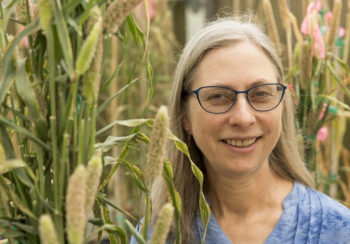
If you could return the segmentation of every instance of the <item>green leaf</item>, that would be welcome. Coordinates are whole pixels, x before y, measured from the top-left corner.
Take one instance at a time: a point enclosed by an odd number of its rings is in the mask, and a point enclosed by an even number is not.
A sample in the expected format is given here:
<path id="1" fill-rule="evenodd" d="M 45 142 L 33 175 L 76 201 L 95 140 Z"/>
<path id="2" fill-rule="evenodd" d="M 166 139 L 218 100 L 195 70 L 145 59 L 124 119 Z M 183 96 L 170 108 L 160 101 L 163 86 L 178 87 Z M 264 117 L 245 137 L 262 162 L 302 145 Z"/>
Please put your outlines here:
<path id="1" fill-rule="evenodd" d="M 145 49 L 145 40 L 143 32 L 136 22 L 132 15 L 130 15 L 126 17 L 126 21 L 128 25 L 130 31 L 134 39 L 135 43 L 139 45 L 140 43 Z"/>
<path id="2" fill-rule="evenodd" d="M 26 26 L 26 28 L 22 31 L 17 34 L 12 41 L 4 54 L 2 61 L 2 70 L 3 74 L 1 82 L 0 91 L 0 104 L 2 103 L 8 90 L 15 75 L 14 57 L 15 53 L 14 53 L 16 48 L 23 38 L 31 33 L 36 30 L 39 26 L 39 19 L 38 19 Z"/>
<path id="3" fill-rule="evenodd" d="M 0 122 L 0 131 L 1 139 L 0 139 L 7 159 L 12 159 L 16 158 L 16 157 L 12 143 L 7 131 L 6 130 L 5 126 L 3 126 Z"/>
<path id="4" fill-rule="evenodd" d="M 62 9 L 61 8 L 61 1 L 54 1 L 53 8 L 54 17 L 57 29 L 58 36 L 63 52 L 64 59 L 68 69 L 68 73 L 71 78 L 73 77 L 73 53 L 70 39 L 68 30 L 63 13 Z"/>
<path id="5" fill-rule="evenodd" d="M 118 137 L 112 136 L 108 136 L 104 143 L 96 143 L 95 145 L 95 149 L 97 149 L 102 148 L 103 152 L 107 152 L 108 151 L 115 145 L 120 145 L 124 142 L 128 141 L 136 137 L 137 135 L 137 133 L 133 134 L 131 134 L 127 136 Z"/>
<path id="6" fill-rule="evenodd" d="M 115 121 L 108 125 L 96 132 L 96 136 L 97 136 L 107 131 L 112 128 L 112 127 L 116 125 L 120 125 L 128 127 L 133 127 L 141 125 L 149 122 L 153 120 L 151 119 L 132 119 L 128 120 L 119 120 Z"/>
<path id="7" fill-rule="evenodd" d="M 168 191 L 172 204 L 174 207 L 174 214 L 176 229 L 175 233 L 176 237 L 175 244 L 180 244 L 181 242 L 181 224 L 180 226 L 181 214 L 182 204 L 180 195 L 178 191 L 176 189 L 173 182 L 173 172 L 172 167 L 169 161 L 165 160 L 162 174 L 166 182 L 168 187 Z"/>
<path id="8" fill-rule="evenodd" d="M 350 71 L 349 67 L 346 62 L 333 53 L 328 53 L 329 56 L 330 54 L 342 68 L 346 73 L 350 73 Z"/>
<path id="9" fill-rule="evenodd" d="M 12 122 L 10 120 L 6 119 L 0 115 L 0 124 L 2 124 L 5 126 L 11 127 L 13 129 L 18 133 L 28 137 L 30 139 L 37 144 L 48 151 L 50 151 L 50 147 L 45 143 L 38 138 L 25 128 L 18 126 Z"/>
<path id="10" fill-rule="evenodd" d="M 346 87 L 344 82 L 339 76 L 328 60 L 327 63 L 327 67 L 330 71 L 332 75 L 339 84 L 341 87 L 344 93 L 348 98 L 349 100 L 350 98 L 350 90 Z"/>
<path id="11" fill-rule="evenodd" d="M 0 235 L 3 236 L 4 236 L 10 239 L 11 238 L 16 238 L 26 235 L 22 232 L 17 230 L 9 229 L 11 228 L 6 228 L 4 231 L 0 230 Z"/>
<path id="12" fill-rule="evenodd" d="M 3 78 L 1 82 L 0 89 L 0 105 L 4 100 L 6 95 L 13 83 L 15 79 L 16 69 L 15 71 L 14 59 L 11 59 L 10 62 L 7 67 L 7 70 L 4 69 L 4 74 Z"/>
<path id="13" fill-rule="evenodd" d="M 150 238 L 148 236 L 149 232 L 149 227 L 151 219 L 152 209 L 152 205 L 150 193 L 149 195 L 147 192 L 146 196 L 145 213 L 143 219 L 143 223 L 141 232 L 144 239 L 147 240 Z"/>
<path id="14" fill-rule="evenodd" d="M 31 189 L 34 187 L 32 180 L 34 181 L 36 180 L 35 176 L 32 171 L 31 168 L 26 165 L 28 167 L 19 168 L 15 169 L 14 172 L 21 182 L 25 185 Z M 31 179 L 29 177 L 30 175 Z"/>
<path id="15" fill-rule="evenodd" d="M 126 234 L 124 230 L 120 227 L 116 226 L 117 225 L 106 224 L 104 229 L 110 234 L 114 234 L 118 236 L 120 240 L 120 243 L 122 244 L 126 244 L 127 242 Z"/>
<path id="16" fill-rule="evenodd" d="M 205 239 L 207 228 L 209 222 L 210 216 L 210 209 L 208 204 L 206 200 L 202 191 L 201 190 L 200 195 L 199 204 L 201 216 L 203 223 L 205 228 L 204 229 L 203 237 L 201 243 L 205 243 Z"/>
<path id="17" fill-rule="evenodd" d="M 17 72 L 15 84 L 16 89 L 19 95 L 24 102 L 28 108 L 32 119 L 34 121 L 35 129 L 39 138 L 44 141 L 46 141 L 48 132 L 48 126 L 46 121 L 40 110 L 39 102 L 36 97 L 34 89 L 31 84 L 25 71 L 26 59 L 21 59 L 17 61 Z"/>
<path id="18" fill-rule="evenodd" d="M 38 234 L 38 233 L 34 227 L 34 226 L 24 224 L 16 222 L 15 223 L 11 223 L 15 226 L 19 228 L 17 229 L 20 229 L 29 234 L 35 235 Z"/>
<path id="19" fill-rule="evenodd" d="M 81 3 L 81 0 L 72 0 L 64 2 L 63 9 L 64 15 L 67 16 Z"/>
<path id="20" fill-rule="evenodd" d="M 169 130 L 168 133 L 168 138 L 174 141 L 175 145 L 179 151 L 180 151 L 186 155 L 186 156 L 189 160 L 191 164 L 191 168 L 193 173 L 200 185 L 200 193 L 199 204 L 201 216 L 204 226 L 204 231 L 203 238 L 201 242 L 202 243 L 204 243 L 208 224 L 210 216 L 210 210 L 209 206 L 206 201 L 203 191 L 203 174 L 197 166 L 191 159 L 187 145 L 178 138 Z"/>
<path id="21" fill-rule="evenodd" d="M 13 159 L 9 160 L 5 160 L 1 162 L 0 163 L 0 174 L 3 174 L 12 170 L 15 169 L 23 167 L 27 167 L 26 163 L 20 159 Z"/>
<path id="22" fill-rule="evenodd" d="M 124 210 L 121 208 L 117 206 L 113 203 L 101 193 L 99 191 L 96 195 L 97 199 L 103 203 L 110 206 L 111 207 L 115 209 L 131 219 L 136 221 L 136 218 L 129 213 L 125 210 Z"/>
<path id="23" fill-rule="evenodd" d="M 122 88 L 109 98 L 103 103 L 99 106 L 97 111 L 97 115 L 103 111 L 113 99 L 119 95 L 132 85 L 137 81 L 140 79 L 138 78 L 137 78 L 133 80 Z"/>
<path id="24" fill-rule="evenodd" d="M 137 240 L 139 244 L 146 244 L 146 242 L 136 229 L 126 218 L 125 222 L 127 226 L 130 231 L 135 237 Z"/>
<path id="25" fill-rule="evenodd" d="M 36 216 L 34 215 L 30 209 L 23 205 L 21 200 L 18 197 L 7 185 L 3 177 L 0 174 L 0 186 L 11 200 L 12 200 L 15 206 L 19 209 L 25 214 L 31 218 L 35 220 L 38 220 Z"/>
<path id="26" fill-rule="evenodd" d="M 110 214 L 109 210 L 106 206 L 102 205 L 100 205 L 102 209 L 102 211 L 106 224 L 112 224 L 112 222 L 110 218 Z M 114 235 L 110 233 L 109 232 L 109 236 L 110 242 L 112 244 L 117 244 L 117 241 Z"/>
<path id="27" fill-rule="evenodd" d="M 123 60 L 115 69 L 111 75 L 107 78 L 107 80 L 103 82 L 101 88 L 100 86 L 99 92 L 100 94 L 104 92 L 109 86 L 112 82 L 117 76 L 122 66 L 125 64 Z"/>

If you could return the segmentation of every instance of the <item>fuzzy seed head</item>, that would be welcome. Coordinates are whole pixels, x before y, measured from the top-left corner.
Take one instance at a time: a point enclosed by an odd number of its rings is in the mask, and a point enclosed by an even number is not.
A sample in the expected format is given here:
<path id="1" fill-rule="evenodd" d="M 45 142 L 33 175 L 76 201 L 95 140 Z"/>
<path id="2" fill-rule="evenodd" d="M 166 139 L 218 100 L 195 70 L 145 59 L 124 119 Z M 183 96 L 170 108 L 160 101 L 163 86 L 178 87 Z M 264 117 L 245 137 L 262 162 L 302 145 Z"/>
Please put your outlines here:
<path id="1" fill-rule="evenodd" d="M 94 25 L 89 35 L 83 44 L 79 53 L 76 63 L 76 73 L 79 75 L 83 74 L 89 67 L 95 53 L 99 37 L 101 33 L 102 27 L 102 19 L 100 16 Z"/>
<path id="2" fill-rule="evenodd" d="M 263 0 L 263 6 L 264 12 L 266 17 L 267 29 L 269 36 L 273 42 L 276 48 L 279 53 L 281 52 L 279 36 L 278 34 L 277 27 L 274 16 L 270 0 Z"/>
<path id="3" fill-rule="evenodd" d="M 165 243 L 170 227 L 172 221 L 174 208 L 173 207 L 170 203 L 166 203 L 162 208 L 161 210 L 153 231 L 152 230 L 152 235 L 150 240 L 150 244 L 161 244 Z"/>
<path id="4" fill-rule="evenodd" d="M 167 134 L 169 123 L 168 112 L 166 106 L 161 106 L 158 111 L 155 118 L 153 128 L 149 145 L 145 171 L 146 179 L 151 181 L 161 173 L 163 166 L 163 161 L 165 156 L 165 152 L 167 140 Z"/>
<path id="5" fill-rule="evenodd" d="M 69 243 L 74 244 L 82 244 L 84 240 L 84 235 L 87 218 L 85 209 L 86 193 L 86 170 L 83 165 L 79 165 L 70 177 L 67 190 L 66 201 L 66 221 L 67 231 Z"/>
<path id="6" fill-rule="evenodd" d="M 98 99 L 98 95 L 99 91 L 101 74 L 101 69 L 103 54 L 103 34 L 101 30 L 98 37 L 95 55 L 94 56 L 90 66 L 88 70 L 84 74 L 82 91 L 83 95 L 91 104 Z M 99 21 L 101 17 L 101 10 L 97 7 L 93 7 L 90 12 L 90 17 L 87 23 L 86 28 L 86 32 L 88 35 L 91 31 L 95 23 Z"/>
<path id="7" fill-rule="evenodd" d="M 310 83 L 312 66 L 312 52 L 311 45 L 306 41 L 304 41 L 301 46 L 300 61 L 300 83 L 301 87 L 305 89 L 306 88 L 308 83 Z"/>
<path id="8" fill-rule="evenodd" d="M 97 190 L 99 185 L 102 172 L 102 160 L 101 158 L 102 154 L 101 150 L 96 151 L 96 152 L 88 163 L 87 168 L 86 192 L 86 200 L 85 207 L 87 216 L 88 215 L 92 208 L 94 203 Z"/>
<path id="9" fill-rule="evenodd" d="M 39 13 L 40 23 L 41 28 L 45 31 L 46 30 L 50 27 L 50 25 L 52 18 L 53 14 L 52 16 L 51 0 L 38 0 Z"/>
<path id="10" fill-rule="evenodd" d="M 93 27 L 96 22 L 98 22 L 101 16 L 101 11 L 98 6 L 94 6 L 90 11 L 90 15 L 86 25 L 86 33 L 89 34 Z"/>
<path id="11" fill-rule="evenodd" d="M 338 32 L 339 25 L 341 13 L 342 1 L 340 0 L 336 0 L 334 1 L 333 12 L 333 16 L 327 40 L 328 48 L 329 51 L 332 51 Z"/>
<path id="12" fill-rule="evenodd" d="M 129 15 L 133 8 L 134 8 L 143 0 L 114 0 L 108 7 L 104 15 L 104 29 L 111 33 L 115 33 L 126 17 Z"/>
<path id="13" fill-rule="evenodd" d="M 99 89 L 100 87 L 101 69 L 103 54 L 103 38 L 102 33 L 100 33 L 97 44 L 95 56 L 94 56 L 91 64 L 89 68 L 84 74 L 82 89 L 83 96 L 88 100 L 89 100 L 91 105 L 93 102 L 98 100 Z"/>
<path id="14" fill-rule="evenodd" d="M 277 1 L 279 10 L 281 14 L 281 18 L 282 22 L 284 28 L 288 28 L 289 23 L 290 25 L 289 14 L 289 9 L 286 0 L 279 0 Z"/>
<path id="15" fill-rule="evenodd" d="M 51 215 L 43 215 L 40 217 L 39 224 L 39 229 L 40 239 L 42 244 L 56 244 L 60 243 L 58 241 L 57 234 L 55 230 L 53 222 L 50 216 Z"/>

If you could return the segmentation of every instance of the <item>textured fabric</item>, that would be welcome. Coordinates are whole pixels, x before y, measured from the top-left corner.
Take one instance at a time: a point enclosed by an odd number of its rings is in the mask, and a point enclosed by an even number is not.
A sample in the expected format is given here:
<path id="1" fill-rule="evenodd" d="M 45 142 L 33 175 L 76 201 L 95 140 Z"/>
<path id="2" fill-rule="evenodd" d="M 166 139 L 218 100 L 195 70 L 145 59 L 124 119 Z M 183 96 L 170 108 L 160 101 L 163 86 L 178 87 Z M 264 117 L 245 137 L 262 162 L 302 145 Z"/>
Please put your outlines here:
<path id="1" fill-rule="evenodd" d="M 330 198 L 324 194 L 313 190 L 299 183 L 295 182 L 292 190 L 283 203 L 283 212 L 276 226 L 264 243 L 267 244 L 345 244 L 350 244 L 350 210 L 336 201 Z M 230 244 L 232 243 L 223 232 L 217 223 L 214 216 L 211 215 L 207 231 L 206 239 L 205 243 L 216 244 Z M 200 240 L 203 235 L 203 226 L 199 217 L 197 218 L 194 230 L 196 238 Z"/>
<path id="2" fill-rule="evenodd" d="M 350 244 L 350 210 L 336 201 L 330 198 L 324 194 L 311 189 L 299 183 L 295 182 L 292 191 L 286 198 L 283 203 L 283 212 L 276 226 L 264 243 L 265 244 Z M 213 215 L 210 216 L 205 243 L 210 244 L 233 244 L 220 228 Z M 203 226 L 199 215 L 194 223 L 193 230 L 194 236 L 197 241 L 193 243 L 199 243 L 203 235 Z M 137 244 L 133 237 L 130 244 Z"/>

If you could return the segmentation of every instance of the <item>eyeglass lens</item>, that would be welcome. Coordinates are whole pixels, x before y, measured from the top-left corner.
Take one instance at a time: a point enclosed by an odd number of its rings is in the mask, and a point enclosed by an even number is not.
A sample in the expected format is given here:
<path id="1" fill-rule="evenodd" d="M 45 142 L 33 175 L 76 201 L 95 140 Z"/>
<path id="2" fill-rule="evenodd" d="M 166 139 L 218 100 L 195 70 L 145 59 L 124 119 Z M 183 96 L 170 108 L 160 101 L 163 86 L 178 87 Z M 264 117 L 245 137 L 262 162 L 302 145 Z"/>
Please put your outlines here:
<path id="1" fill-rule="evenodd" d="M 245 93 L 249 104 L 257 111 L 266 111 L 271 110 L 278 106 L 281 100 L 284 93 L 284 89 L 283 85 L 279 84 L 263 84 L 251 88 L 245 91 L 236 91 L 230 88 L 224 87 L 203 87 L 198 89 L 196 93 L 201 106 L 208 112 L 213 113 L 225 113 L 232 107 L 236 100 L 236 96 L 240 93 Z"/>

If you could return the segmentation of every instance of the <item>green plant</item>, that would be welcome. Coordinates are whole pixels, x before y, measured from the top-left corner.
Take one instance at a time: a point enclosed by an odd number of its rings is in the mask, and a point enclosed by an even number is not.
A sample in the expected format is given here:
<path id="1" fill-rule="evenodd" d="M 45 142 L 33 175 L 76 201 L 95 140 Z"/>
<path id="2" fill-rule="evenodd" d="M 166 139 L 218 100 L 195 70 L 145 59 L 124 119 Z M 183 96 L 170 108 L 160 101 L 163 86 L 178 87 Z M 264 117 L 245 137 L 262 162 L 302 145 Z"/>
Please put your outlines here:
<path id="1" fill-rule="evenodd" d="M 107 180 L 99 188 L 102 155 L 96 149 L 109 147 L 108 143 L 96 144 L 96 119 L 99 113 L 105 109 L 112 99 L 126 91 L 134 82 L 128 83 L 102 104 L 97 104 L 100 85 L 105 89 L 111 83 L 101 81 L 103 74 L 103 40 L 116 32 L 126 17 L 128 28 L 124 31 L 131 32 L 141 43 L 140 47 L 146 53 L 144 36 L 130 12 L 140 1 L 115 1 L 111 3 L 104 1 L 80 1 L 40 0 L 34 6 L 30 0 L 14 0 L 0 3 L 0 48 L 1 52 L 0 95 L 0 152 L 0 236 L 6 237 L 10 243 L 39 243 L 39 234 L 53 229 L 52 225 L 59 243 L 81 243 L 93 238 L 101 238 L 102 231 L 108 232 L 112 244 L 119 240 L 126 244 L 128 231 L 115 225 L 110 219 L 109 208 L 114 208 L 135 220 L 132 216 L 116 206 L 105 197 L 104 190 Z M 92 233 L 85 233 L 87 220 L 96 227 Z M 132 139 L 140 138 L 132 135 L 118 141 L 126 144 Z M 106 175 L 110 174 L 108 165 L 103 162 L 103 170 Z M 87 219 L 94 203 L 94 216 Z M 15 36 L 10 35 L 11 28 L 16 30 Z M 117 14 L 119 19 L 111 21 L 112 16 Z M 114 12 L 116 4 L 118 12 Z"/>

